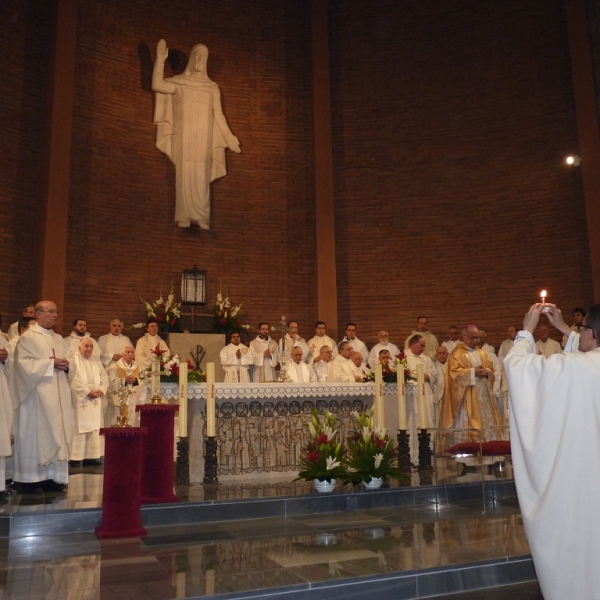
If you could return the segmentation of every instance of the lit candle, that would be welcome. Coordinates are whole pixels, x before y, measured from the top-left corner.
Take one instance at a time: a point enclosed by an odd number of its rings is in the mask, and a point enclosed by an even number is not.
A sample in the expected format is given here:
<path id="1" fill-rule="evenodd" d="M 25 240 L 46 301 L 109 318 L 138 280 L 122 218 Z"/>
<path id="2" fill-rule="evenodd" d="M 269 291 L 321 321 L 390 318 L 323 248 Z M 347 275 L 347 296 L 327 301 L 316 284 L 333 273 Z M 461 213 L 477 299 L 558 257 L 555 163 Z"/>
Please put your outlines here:
<path id="1" fill-rule="evenodd" d="M 207 363 L 206 368 L 207 391 L 206 404 L 207 428 L 207 437 L 215 437 L 215 424 L 216 404 L 215 395 L 216 397 L 215 388 L 215 363 Z"/>
<path id="2" fill-rule="evenodd" d="M 398 426 L 400 430 L 407 430 L 406 417 L 406 394 L 404 376 L 404 366 L 399 365 L 397 373 L 398 378 L 397 391 L 398 413 Z"/>
<path id="3" fill-rule="evenodd" d="M 545 304 L 546 298 L 547 293 L 546 290 L 542 290 L 541 293 L 542 304 Z"/>
<path id="4" fill-rule="evenodd" d="M 427 429 L 427 417 L 425 399 L 425 391 L 424 366 L 421 362 L 417 366 L 417 381 L 418 395 L 419 417 L 419 425 L 420 429 Z"/>
<path id="5" fill-rule="evenodd" d="M 179 437 L 188 437 L 188 366 L 187 362 L 181 362 L 179 366 Z"/>
<path id="6" fill-rule="evenodd" d="M 383 389 L 382 366 L 380 363 L 375 366 L 375 388 L 374 406 L 375 408 L 374 419 L 376 427 L 383 427 L 384 418 L 383 417 Z"/>

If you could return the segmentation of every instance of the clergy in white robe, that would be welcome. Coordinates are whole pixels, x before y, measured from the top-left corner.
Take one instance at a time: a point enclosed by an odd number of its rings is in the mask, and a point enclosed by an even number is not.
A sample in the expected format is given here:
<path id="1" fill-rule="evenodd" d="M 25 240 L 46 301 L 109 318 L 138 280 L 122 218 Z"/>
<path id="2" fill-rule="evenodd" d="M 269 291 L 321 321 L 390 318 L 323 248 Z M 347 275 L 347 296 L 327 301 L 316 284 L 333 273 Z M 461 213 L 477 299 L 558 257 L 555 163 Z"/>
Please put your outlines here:
<path id="1" fill-rule="evenodd" d="M 441 407 L 440 428 L 475 429 L 479 430 L 481 437 L 473 435 L 469 436 L 474 441 L 486 441 L 502 439 L 501 431 L 497 428 L 501 425 L 501 416 L 493 396 L 494 371 L 488 356 L 476 346 L 479 342 L 479 329 L 472 324 L 466 327 L 462 335 L 463 341 L 449 356 L 446 374 L 446 387 Z"/>
<path id="2" fill-rule="evenodd" d="M 343 340 L 338 346 L 338 355 L 332 361 L 328 376 L 328 382 L 337 383 L 354 383 L 359 379 L 355 374 L 354 365 L 350 359 L 353 349 L 349 342 Z"/>
<path id="3" fill-rule="evenodd" d="M 8 383 L 8 370 L 9 356 L 13 354 L 10 344 L 4 337 L 0 336 L 0 491 L 5 491 L 5 480 L 11 476 L 10 469 L 10 465 L 7 471 L 7 464 L 12 454 L 11 436 L 12 430 L 13 408 Z"/>
<path id="4" fill-rule="evenodd" d="M 438 374 L 433 360 L 426 355 L 426 338 L 420 334 L 414 334 L 409 341 L 409 347 L 405 352 L 408 369 L 415 379 L 407 381 L 406 390 L 406 408 L 407 430 L 410 435 L 409 442 L 412 464 L 418 464 L 418 432 L 421 421 L 416 378 L 418 365 L 422 364 L 424 368 L 425 387 L 426 423 L 428 428 L 437 426 L 435 418 L 435 392 Z"/>
<path id="5" fill-rule="evenodd" d="M 354 370 L 355 376 L 361 380 L 367 377 L 371 372 L 371 371 L 363 361 L 363 357 L 361 353 L 356 351 L 353 351 L 350 357 L 350 359 L 354 366 Z"/>
<path id="6" fill-rule="evenodd" d="M 287 378 L 289 381 L 299 383 L 316 383 L 317 381 L 315 372 L 307 363 L 303 361 L 303 350 L 299 347 L 294 347 L 291 353 L 292 361 L 288 363 L 286 368 Z"/>
<path id="7" fill-rule="evenodd" d="M 514 342 L 517 332 L 517 327 L 512 325 L 507 328 L 508 338 L 503 341 L 499 348 L 498 357 L 502 365 L 505 357 L 513 346 Z"/>
<path id="8" fill-rule="evenodd" d="M 155 351 L 158 347 L 159 351 L 163 352 L 163 356 L 169 355 L 169 350 L 166 344 L 158 335 L 158 322 L 152 318 L 147 320 L 145 330 L 144 336 L 137 341 L 135 351 L 135 360 L 141 372 L 149 367 Z"/>
<path id="9" fill-rule="evenodd" d="M 595 560 L 600 554 L 600 518 L 594 486 L 600 477 L 600 306 L 590 307 L 580 334 L 579 351 L 552 355 L 547 358 L 537 354 L 533 337 L 542 310 L 546 310 L 549 322 L 570 339 L 575 335 L 564 322 L 561 312 L 551 303 L 533 305 L 524 318 L 524 330 L 519 332 L 513 348 L 504 360 L 510 391 L 510 417 L 511 445 L 515 482 L 524 525 L 541 590 L 545 600 L 590 600 L 600 598 L 600 570 Z"/>
<path id="10" fill-rule="evenodd" d="M 108 377 L 101 361 L 93 356 L 94 347 L 91 339 L 86 337 L 81 341 L 78 352 L 73 356 L 74 369 L 71 378 L 71 393 L 73 405 L 73 415 L 74 433 L 70 456 L 71 461 L 96 460 L 104 456 L 104 439 L 100 437 L 99 431 L 103 424 L 103 409 L 102 402 L 108 389 Z"/>
<path id="11" fill-rule="evenodd" d="M 536 342 L 537 353 L 542 355 L 548 357 L 554 354 L 559 354 L 563 352 L 563 348 L 557 341 L 550 338 L 549 335 L 549 328 L 545 325 L 540 325 L 539 330 L 540 340 L 539 338 Z"/>
<path id="12" fill-rule="evenodd" d="M 220 359 L 225 375 L 224 382 L 229 383 L 250 383 L 249 369 L 254 363 L 254 358 L 253 351 L 242 343 L 239 333 L 235 332 L 231 334 L 231 343 L 222 349 L 220 353 Z"/>
<path id="13" fill-rule="evenodd" d="M 453 325 L 449 327 L 448 335 L 448 339 L 444 341 L 441 345 L 446 346 L 449 355 L 453 351 L 456 346 L 461 342 L 459 330 L 457 326 Z"/>
<path id="14" fill-rule="evenodd" d="M 101 350 L 97 342 L 91 337 L 89 332 L 87 332 L 87 322 L 83 319 L 78 318 L 73 321 L 73 329 L 70 334 L 71 335 L 65 337 L 65 341 L 69 347 L 69 356 L 75 355 L 79 350 L 79 346 L 84 337 L 89 337 L 93 343 L 93 357 L 100 359 L 101 355 Z"/>
<path id="15" fill-rule="evenodd" d="M 389 342 L 389 335 L 387 331 L 379 331 L 378 336 L 379 343 L 374 346 L 369 353 L 368 358 L 368 365 L 372 370 L 375 365 L 379 363 L 379 353 L 383 350 L 387 350 L 392 358 L 395 358 L 400 352 L 399 348 L 396 345 Z"/>
<path id="16" fill-rule="evenodd" d="M 122 384 L 129 388 L 132 393 L 127 400 L 128 411 L 127 418 L 130 426 L 136 426 L 139 422 L 139 413 L 134 412 L 136 404 L 145 404 L 146 400 L 147 386 L 139 383 L 140 370 L 134 358 L 134 347 L 130 345 L 124 347 L 122 351 L 122 357 L 117 361 L 111 364 L 107 371 L 109 382 L 109 393 L 107 394 L 108 400 L 104 419 L 105 427 L 111 427 L 117 424 L 117 419 L 120 415 L 120 399 L 116 394 Z"/>
<path id="17" fill-rule="evenodd" d="M 426 343 L 425 355 L 434 360 L 436 350 L 439 344 L 436 336 L 427 329 L 428 321 L 427 317 L 423 316 L 419 316 L 417 319 L 417 328 L 411 332 L 411 333 L 406 339 L 404 345 L 404 351 L 408 350 L 411 338 L 415 335 L 420 335 L 425 339 Z"/>
<path id="18" fill-rule="evenodd" d="M 311 365 L 320 360 L 320 351 L 323 346 L 327 346 L 333 351 L 333 357 L 337 356 L 337 344 L 331 337 L 326 334 L 326 324 L 322 321 L 318 321 L 315 325 L 315 336 L 307 342 L 310 352 L 310 360 L 307 362 Z"/>
<path id="19" fill-rule="evenodd" d="M 367 363 L 368 357 L 368 351 L 366 346 L 360 339 L 356 337 L 356 331 L 357 329 L 355 323 L 347 323 L 345 331 L 345 335 L 341 342 L 348 342 L 351 346 L 354 351 L 360 352 L 363 357 L 363 363 Z M 339 350 L 339 344 L 338 347 Z"/>
<path id="20" fill-rule="evenodd" d="M 316 381 L 320 383 L 328 382 L 329 371 L 333 362 L 333 350 L 328 346 L 322 346 L 320 350 L 320 360 L 313 363 L 312 368 L 315 373 Z"/>
<path id="21" fill-rule="evenodd" d="M 119 319 L 113 319 L 110 323 L 110 333 L 99 337 L 98 342 L 101 352 L 100 358 L 106 370 L 121 358 L 122 358 L 123 348 L 132 345 L 130 338 L 122 334 L 123 322 Z"/>
<path id="22" fill-rule="evenodd" d="M 448 350 L 446 346 L 440 345 L 436 351 L 436 360 L 434 363 L 437 373 L 437 377 L 434 392 L 435 418 L 436 427 L 439 426 L 439 422 L 441 401 L 445 390 L 446 373 L 448 356 L 449 356 Z"/>
<path id="23" fill-rule="evenodd" d="M 26 318 L 35 320 L 35 309 L 34 305 L 31 304 L 23 306 L 22 311 L 22 318 Z M 11 340 L 18 337 L 19 333 L 19 321 L 14 322 L 10 325 L 7 333 L 9 340 Z"/>
<path id="24" fill-rule="evenodd" d="M 303 360 L 308 363 L 311 358 L 310 350 L 304 338 L 301 337 L 298 332 L 298 324 L 296 321 L 290 320 L 287 325 L 288 330 L 283 338 L 279 342 L 279 352 L 280 360 L 285 353 L 285 359 L 288 363 L 291 359 L 291 352 L 293 347 L 298 346 L 302 348 L 303 352 Z"/>
<path id="25" fill-rule="evenodd" d="M 57 307 L 52 301 L 42 301 L 35 306 L 37 324 L 28 329 L 20 338 L 15 350 L 14 364 L 10 379 L 10 387 L 13 404 L 13 429 L 15 440 L 13 451 L 13 478 L 14 482 L 33 483 L 51 480 L 57 484 L 68 484 L 68 463 L 73 434 L 73 421 L 69 374 L 72 364 L 67 358 L 68 348 L 62 337 L 51 330 L 57 319 Z"/>
<path id="26" fill-rule="evenodd" d="M 259 334 L 255 339 L 250 342 L 250 347 L 253 353 L 254 362 L 252 369 L 251 377 L 253 383 L 273 382 L 277 380 L 276 368 L 279 362 L 278 344 L 269 336 L 269 325 L 265 322 L 259 323 Z"/>

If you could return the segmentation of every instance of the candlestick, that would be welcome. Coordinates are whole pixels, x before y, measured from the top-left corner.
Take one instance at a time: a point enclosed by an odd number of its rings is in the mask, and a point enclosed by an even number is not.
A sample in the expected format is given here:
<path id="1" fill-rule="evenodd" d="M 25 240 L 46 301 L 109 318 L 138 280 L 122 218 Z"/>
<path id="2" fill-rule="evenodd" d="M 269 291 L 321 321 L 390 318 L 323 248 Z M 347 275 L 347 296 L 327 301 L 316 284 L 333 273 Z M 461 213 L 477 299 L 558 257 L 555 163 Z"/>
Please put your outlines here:
<path id="1" fill-rule="evenodd" d="M 400 364 L 397 374 L 397 392 L 398 414 L 398 428 L 401 430 L 407 430 L 406 417 L 406 393 L 404 377 L 404 367 Z"/>
<path id="2" fill-rule="evenodd" d="M 215 387 L 215 363 L 207 363 L 206 368 L 207 392 L 206 406 L 207 428 L 207 437 L 215 437 L 216 396 Z"/>
<path id="3" fill-rule="evenodd" d="M 375 366 L 375 395 L 374 399 L 375 413 L 374 415 L 375 419 L 375 425 L 378 427 L 383 427 L 384 420 L 383 409 L 383 385 L 382 366 L 380 363 Z"/>
<path id="4" fill-rule="evenodd" d="M 179 433 L 179 437 L 188 437 L 188 365 L 185 361 L 179 364 Z"/>
<path id="5" fill-rule="evenodd" d="M 419 417 L 419 423 L 420 429 L 427 429 L 427 418 L 425 400 L 425 389 L 424 366 L 421 362 L 417 366 L 417 381 L 418 395 Z"/>

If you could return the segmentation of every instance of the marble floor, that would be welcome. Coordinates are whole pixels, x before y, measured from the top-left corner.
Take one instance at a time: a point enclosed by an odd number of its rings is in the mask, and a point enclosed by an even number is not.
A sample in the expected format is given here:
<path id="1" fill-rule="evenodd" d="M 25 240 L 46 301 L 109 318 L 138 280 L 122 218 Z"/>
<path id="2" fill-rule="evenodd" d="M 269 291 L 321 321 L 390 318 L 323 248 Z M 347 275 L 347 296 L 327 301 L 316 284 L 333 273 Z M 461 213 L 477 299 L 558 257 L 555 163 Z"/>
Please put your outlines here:
<path id="1" fill-rule="evenodd" d="M 150 528 L 147 537 L 99 541 L 93 533 L 21 537 L 0 539 L 0 600 L 92 599 L 165 600 L 173 598 L 197 598 L 216 594 L 260 596 L 262 591 L 274 588 L 300 589 L 308 583 L 317 586 L 337 581 L 448 566 L 467 562 L 526 556 L 529 551 L 515 497 L 495 500 L 483 516 L 479 499 L 447 507 L 423 502 L 413 506 L 339 513 Z M 33 497 L 13 495 L 5 499 L 4 510 L 47 510 L 52 507 L 69 508 L 97 506 L 101 493 L 101 469 L 87 468 L 73 475 L 68 494 L 50 494 Z M 312 486 L 308 484 L 281 481 L 259 486 L 223 486 L 219 496 L 289 494 L 292 486 Z M 495 596 L 503 589 L 484 591 L 486 600 L 501 598 L 542 598 L 536 585 L 522 584 L 504 588 L 514 594 Z M 475 591 L 446 597 L 476 600 L 485 596 Z M 188 488 L 188 494 L 200 500 L 202 485 Z"/>

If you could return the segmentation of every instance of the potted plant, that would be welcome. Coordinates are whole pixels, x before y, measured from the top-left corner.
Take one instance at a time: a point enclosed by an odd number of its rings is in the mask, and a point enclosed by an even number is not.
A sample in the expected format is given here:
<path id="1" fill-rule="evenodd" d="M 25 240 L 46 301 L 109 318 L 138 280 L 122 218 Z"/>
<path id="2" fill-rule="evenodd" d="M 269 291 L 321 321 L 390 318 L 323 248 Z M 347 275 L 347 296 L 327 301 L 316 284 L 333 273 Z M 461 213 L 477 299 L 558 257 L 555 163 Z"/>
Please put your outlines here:
<path id="1" fill-rule="evenodd" d="M 373 407 L 371 410 L 360 414 L 355 411 L 353 415 L 358 424 L 358 429 L 347 437 L 347 447 L 344 461 L 350 480 L 355 484 L 363 482 L 368 489 L 377 489 L 389 478 L 401 479 L 407 476 L 398 470 L 397 450 L 393 439 L 387 434 L 386 428 L 375 427 L 373 421 Z"/>
<path id="2" fill-rule="evenodd" d="M 303 448 L 299 462 L 300 469 L 297 479 L 313 481 L 318 492 L 334 491 L 337 479 L 348 480 L 347 473 L 343 463 L 344 449 L 341 442 L 336 441 L 339 432 L 334 430 L 337 421 L 337 417 L 328 411 L 325 412 L 325 417 L 322 424 L 318 418 L 318 410 L 313 409 L 311 421 L 308 425 L 311 437 L 307 445 Z"/>

